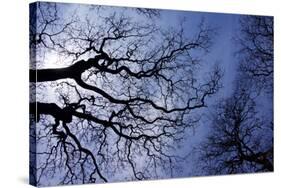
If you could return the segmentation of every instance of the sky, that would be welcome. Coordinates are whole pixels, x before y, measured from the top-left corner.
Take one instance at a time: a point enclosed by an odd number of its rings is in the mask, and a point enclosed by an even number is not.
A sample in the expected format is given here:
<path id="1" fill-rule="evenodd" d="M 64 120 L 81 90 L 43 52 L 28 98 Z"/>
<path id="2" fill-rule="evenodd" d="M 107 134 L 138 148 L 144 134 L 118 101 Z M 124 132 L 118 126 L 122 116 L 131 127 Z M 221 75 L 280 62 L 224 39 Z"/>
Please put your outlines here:
<path id="1" fill-rule="evenodd" d="M 218 64 L 224 72 L 222 83 L 223 85 L 222 89 L 213 97 L 207 100 L 209 108 L 200 112 L 203 114 L 208 114 L 211 109 L 212 111 L 212 106 L 216 104 L 219 99 L 230 96 L 233 92 L 234 82 L 237 76 L 238 61 L 234 54 L 237 50 L 237 45 L 235 42 L 235 38 L 239 32 L 239 19 L 243 15 L 215 13 L 193 12 L 185 11 L 161 10 L 160 17 L 155 19 L 155 23 L 163 27 L 177 27 L 180 19 L 186 18 L 186 22 L 184 30 L 187 36 L 197 31 L 196 27 L 203 18 L 206 24 L 214 28 L 216 32 L 209 53 L 202 57 L 200 69 L 198 77 L 203 77 L 214 65 Z M 209 131 L 208 126 L 210 123 L 208 118 L 202 118 L 200 124 L 193 129 L 186 130 L 185 139 L 181 144 L 183 147 L 176 153 L 182 156 L 190 156 L 194 148 L 205 138 Z M 88 5 L 68 4 L 57 4 L 60 5 L 59 14 L 63 19 L 66 19 L 73 14 L 73 10 L 79 17 L 85 17 L 87 15 Z M 70 61 L 63 58 L 51 51 L 47 51 L 44 63 L 41 63 L 40 67 L 47 68 L 54 68 L 69 66 Z M 183 165 L 183 171 L 176 173 L 175 177 L 181 177 L 192 176 L 192 172 L 196 166 L 190 158 Z M 38 100 L 51 101 L 55 101 L 54 93 L 57 91 L 50 86 L 46 85 L 48 93 L 44 92 L 45 87 L 41 92 L 39 88 L 39 93 L 44 95 L 38 95 Z M 128 15 L 135 16 L 135 12 L 127 9 L 125 10 L 121 8 L 108 7 L 104 12 L 105 14 L 113 12 L 112 10 L 124 12 Z M 266 108 L 272 108 L 272 103 L 265 96 L 262 100 L 261 105 Z M 92 21 L 98 19 L 95 16 L 91 17 Z M 196 155 L 191 157 L 196 157 Z"/>

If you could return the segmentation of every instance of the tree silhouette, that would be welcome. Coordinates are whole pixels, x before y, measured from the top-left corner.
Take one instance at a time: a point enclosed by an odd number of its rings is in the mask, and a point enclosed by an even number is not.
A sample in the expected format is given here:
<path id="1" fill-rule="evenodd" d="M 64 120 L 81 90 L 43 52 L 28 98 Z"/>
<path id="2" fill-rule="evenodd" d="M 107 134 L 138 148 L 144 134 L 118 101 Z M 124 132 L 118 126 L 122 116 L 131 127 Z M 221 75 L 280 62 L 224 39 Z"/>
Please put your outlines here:
<path id="1" fill-rule="evenodd" d="M 268 99 L 268 93 L 272 98 L 273 84 L 273 18 L 262 16 L 242 16 L 240 19 L 240 33 L 239 44 L 240 49 L 237 54 L 239 58 L 239 68 L 236 77 L 234 91 L 232 96 L 221 99 L 215 107 L 214 111 L 211 116 L 211 128 L 207 138 L 197 150 L 199 153 L 199 161 L 202 162 L 199 174 L 209 175 L 212 174 L 227 174 L 244 173 L 266 171 L 273 171 L 273 123 L 272 114 L 267 117 L 263 117 L 262 103 L 271 103 L 272 99 Z"/>
<path id="2" fill-rule="evenodd" d="M 238 56 L 239 56 L 241 60 L 240 65 L 241 72 L 246 76 L 248 80 L 252 80 L 252 85 L 253 83 L 258 90 L 263 88 L 271 92 L 273 87 L 273 25 L 273 17 L 261 16 L 245 16 L 240 19 L 241 30 L 239 39 L 240 49 L 238 52 Z"/>
<path id="3" fill-rule="evenodd" d="M 256 103 L 250 96 L 250 94 L 245 89 L 241 88 L 232 95 L 234 96 L 221 100 L 216 107 L 216 110 L 212 117 L 212 123 L 211 132 L 207 139 L 200 147 L 201 156 L 199 160 L 204 162 L 202 165 L 206 174 L 229 174 L 244 173 L 264 171 L 273 171 L 273 137 L 272 133 L 273 129 L 273 124 L 271 120 L 262 119 L 256 108 Z"/>
<path id="4" fill-rule="evenodd" d="M 36 15 L 36 19 L 31 21 L 31 33 L 30 41 L 32 65 L 30 71 L 30 80 L 31 100 L 30 105 L 31 131 L 31 160 L 36 160 L 36 165 L 32 162 L 30 169 L 33 176 L 31 183 L 40 185 L 86 183 L 114 181 L 118 180 L 147 179 L 162 177 L 161 173 L 166 172 L 168 177 L 172 177 L 177 161 L 182 160 L 181 156 L 174 155 L 177 144 L 183 137 L 185 129 L 191 127 L 197 123 L 200 117 L 194 113 L 207 106 L 206 99 L 216 93 L 220 86 L 221 72 L 217 67 L 203 78 L 197 78 L 200 61 L 200 57 L 210 49 L 212 30 L 204 22 L 200 23 L 197 30 L 186 36 L 182 21 L 180 28 L 163 28 L 155 24 L 151 19 L 151 15 L 159 17 L 160 13 L 146 9 L 126 9 L 135 12 L 138 16 L 125 16 L 124 9 L 109 7 L 102 10 L 93 9 L 85 15 L 73 14 L 62 15 L 64 5 L 59 6 L 53 3 L 36 3 L 31 6 L 31 15 Z M 56 62 L 52 62 L 53 67 L 48 67 L 48 57 L 54 53 Z M 35 147 L 35 142 L 39 147 Z"/>

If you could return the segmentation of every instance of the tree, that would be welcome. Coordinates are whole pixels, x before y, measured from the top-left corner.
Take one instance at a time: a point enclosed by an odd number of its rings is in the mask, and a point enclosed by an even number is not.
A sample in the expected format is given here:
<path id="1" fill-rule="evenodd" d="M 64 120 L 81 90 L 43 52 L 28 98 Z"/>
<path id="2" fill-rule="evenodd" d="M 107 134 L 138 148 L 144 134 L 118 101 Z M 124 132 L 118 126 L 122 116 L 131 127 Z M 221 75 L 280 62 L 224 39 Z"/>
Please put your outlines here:
<path id="1" fill-rule="evenodd" d="M 250 94 L 244 89 L 240 89 L 240 91 L 235 92 L 233 96 L 221 101 L 217 106 L 215 112 L 212 117 L 212 123 L 211 132 L 206 141 L 201 145 L 200 150 L 201 154 L 200 161 L 204 161 L 203 168 L 208 175 L 217 174 L 229 174 L 244 173 L 266 171 L 273 171 L 273 123 L 269 120 L 260 118 L 261 115 L 256 111 L 256 104 L 254 100 L 250 98 Z"/>
<path id="2" fill-rule="evenodd" d="M 244 76 L 246 76 L 248 80 L 252 80 L 252 84 L 254 84 L 256 89 L 265 89 L 272 93 L 273 83 L 273 51 L 273 17 L 261 16 L 243 16 L 240 20 L 240 26 L 241 30 L 239 34 L 240 36 L 238 40 L 239 41 L 240 49 L 238 52 L 238 56 L 240 57 L 240 70 Z"/>
<path id="3" fill-rule="evenodd" d="M 160 16 L 153 11 L 134 9 L 126 9 L 135 12 L 139 15 L 130 17 L 123 13 L 124 9 L 110 7 L 96 11 L 92 9 L 88 14 L 82 15 L 72 13 L 66 14 L 64 10 L 65 6 L 51 3 L 36 3 L 31 15 L 36 15 L 36 32 L 31 32 L 30 46 L 35 66 L 31 66 L 30 72 L 31 92 L 30 112 L 31 118 L 31 142 L 41 146 L 35 148 L 31 143 L 31 159 L 37 158 L 37 164 L 31 166 L 31 172 L 37 173 L 32 180 L 34 184 L 43 185 L 50 185 L 49 179 L 56 184 L 67 184 L 114 181 L 122 179 L 148 179 L 160 177 L 165 177 L 162 172 L 167 172 L 166 177 L 172 177 L 177 163 L 182 158 L 173 154 L 178 142 L 183 138 L 184 131 L 198 122 L 200 117 L 194 113 L 207 106 L 207 98 L 215 94 L 220 87 L 221 72 L 217 67 L 205 77 L 197 79 L 199 62 L 199 58 L 210 49 L 212 31 L 204 22 L 200 23 L 197 30 L 187 35 L 182 22 L 179 29 L 157 26 L 146 14 Z M 55 61 L 50 64 L 56 68 L 45 67 L 50 65 L 47 57 L 55 54 Z"/>
<path id="4" fill-rule="evenodd" d="M 273 119 L 271 114 L 263 115 L 262 103 L 267 103 L 272 104 L 272 99 L 267 94 L 272 97 L 273 85 L 273 21 L 272 17 L 258 16 L 241 16 L 240 21 L 240 37 L 239 39 L 240 49 L 237 54 L 239 58 L 239 68 L 234 83 L 235 87 L 232 95 L 228 97 L 220 99 L 217 106 L 215 105 L 214 110 L 211 114 L 211 126 L 207 139 L 203 141 L 197 151 L 199 151 L 199 159 L 201 166 L 199 174 L 209 175 L 216 174 L 230 174 L 256 172 L 273 171 Z"/>

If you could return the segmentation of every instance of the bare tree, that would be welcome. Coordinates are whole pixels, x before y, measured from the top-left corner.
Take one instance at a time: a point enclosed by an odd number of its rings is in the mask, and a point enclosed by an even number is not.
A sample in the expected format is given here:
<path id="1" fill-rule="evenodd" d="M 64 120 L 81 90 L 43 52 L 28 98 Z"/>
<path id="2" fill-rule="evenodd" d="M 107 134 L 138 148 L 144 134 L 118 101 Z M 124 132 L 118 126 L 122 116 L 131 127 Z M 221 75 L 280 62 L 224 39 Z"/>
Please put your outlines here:
<path id="1" fill-rule="evenodd" d="M 30 151 L 33 158 L 37 157 L 37 164 L 31 167 L 32 171 L 36 173 L 33 183 L 38 185 L 83 183 L 115 181 L 121 179 L 148 179 L 162 177 L 161 173 L 166 172 L 168 177 L 173 177 L 174 169 L 178 167 L 176 162 L 183 159 L 173 154 L 177 144 L 183 137 L 185 129 L 191 127 L 198 122 L 200 117 L 194 113 L 207 106 L 206 99 L 216 93 L 220 86 L 221 71 L 216 68 L 202 79 L 197 79 L 200 57 L 210 48 L 212 31 L 205 23 L 201 23 L 194 34 L 186 35 L 183 27 L 178 29 L 168 28 L 161 28 L 149 21 L 143 21 L 141 13 L 136 20 L 122 13 L 123 9 L 110 7 L 100 16 L 92 12 L 86 15 L 69 19 L 64 17 L 64 21 L 69 20 L 62 26 L 52 25 L 60 31 L 52 34 L 45 34 L 44 29 L 37 34 L 35 42 L 31 39 L 31 47 L 35 48 L 42 43 L 42 47 L 46 52 L 59 54 L 63 60 L 56 64 L 60 68 L 47 68 L 44 57 L 36 56 L 34 63 L 38 69 L 30 69 L 31 95 L 30 109 L 31 119 L 31 136 L 33 143 L 42 146 Z M 43 10 L 37 9 L 37 20 L 42 20 L 50 4 L 38 3 Z M 47 44 L 46 40 L 52 44 L 51 50 Z M 51 11 L 56 11 L 62 7 L 57 7 Z M 48 27 L 51 22 L 45 21 Z"/>
<path id="2" fill-rule="evenodd" d="M 232 96 L 221 99 L 215 107 L 213 113 L 211 113 L 211 125 L 207 139 L 203 141 L 200 147 L 195 149 L 199 152 L 199 163 L 201 167 L 198 174 L 202 175 L 243 173 L 256 172 L 273 171 L 273 120 L 272 115 L 262 113 L 264 109 L 261 110 L 263 103 L 272 103 L 272 100 L 267 97 L 268 92 L 272 98 L 273 84 L 273 18 L 262 16 L 241 16 L 240 21 L 239 45 L 240 49 L 237 54 L 239 58 L 239 67 L 234 84 L 236 86 Z"/>
<path id="3" fill-rule="evenodd" d="M 240 68 L 242 73 L 246 75 L 248 80 L 252 80 L 252 84 L 254 84 L 256 88 L 262 89 L 263 88 L 272 92 L 273 84 L 273 60 L 274 56 L 273 45 L 273 17 L 261 16 L 243 16 L 240 20 L 240 26 L 241 30 L 239 34 L 240 36 L 239 38 L 240 50 L 238 51 L 238 55 L 241 59 Z"/>
<path id="4" fill-rule="evenodd" d="M 29 29 L 30 38 L 29 36 L 30 42 L 30 44 L 33 48 L 35 44 L 37 49 L 41 46 L 45 47 L 46 48 L 52 48 L 55 44 L 55 38 L 63 33 L 72 23 L 73 25 L 74 20 L 70 21 L 67 23 L 61 18 L 60 18 L 58 14 L 57 5 L 53 3 L 48 3 L 42 4 L 38 3 L 37 5 L 31 6 L 30 7 L 30 31 Z"/>
<path id="5" fill-rule="evenodd" d="M 202 162 L 203 171 L 207 174 L 229 174 L 244 173 L 266 171 L 273 171 L 273 124 L 271 120 L 261 118 L 261 114 L 258 113 L 255 101 L 251 98 L 249 93 L 244 88 L 239 91 L 235 92 L 233 96 L 227 99 L 223 100 L 218 104 L 212 117 L 212 126 L 208 138 L 200 147 L 200 154 L 201 152 L 200 160 Z"/>

